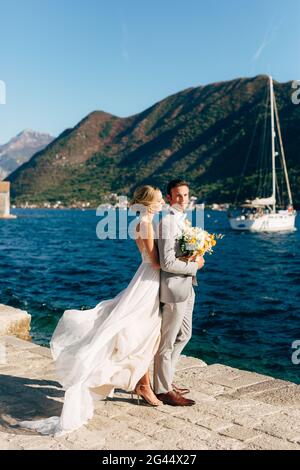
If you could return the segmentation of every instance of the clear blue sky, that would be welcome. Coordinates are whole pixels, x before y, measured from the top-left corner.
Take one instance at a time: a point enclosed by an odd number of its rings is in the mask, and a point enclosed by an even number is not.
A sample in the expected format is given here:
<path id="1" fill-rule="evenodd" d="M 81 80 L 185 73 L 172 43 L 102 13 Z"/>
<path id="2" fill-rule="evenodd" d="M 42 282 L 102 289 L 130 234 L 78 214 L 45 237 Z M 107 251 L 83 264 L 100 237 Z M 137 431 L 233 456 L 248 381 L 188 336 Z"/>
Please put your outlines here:
<path id="1" fill-rule="evenodd" d="M 26 127 L 57 136 L 65 128 L 72 127 L 92 110 L 103 110 L 119 116 L 127 116 L 140 112 L 165 97 L 186 88 L 243 76 L 253 76 L 261 73 L 272 74 L 277 81 L 300 80 L 299 39 L 300 0 L 68 0 L 0 0 L 0 79 L 6 83 L 7 90 L 6 105 L 0 105 L 0 143 L 4 143 Z"/>

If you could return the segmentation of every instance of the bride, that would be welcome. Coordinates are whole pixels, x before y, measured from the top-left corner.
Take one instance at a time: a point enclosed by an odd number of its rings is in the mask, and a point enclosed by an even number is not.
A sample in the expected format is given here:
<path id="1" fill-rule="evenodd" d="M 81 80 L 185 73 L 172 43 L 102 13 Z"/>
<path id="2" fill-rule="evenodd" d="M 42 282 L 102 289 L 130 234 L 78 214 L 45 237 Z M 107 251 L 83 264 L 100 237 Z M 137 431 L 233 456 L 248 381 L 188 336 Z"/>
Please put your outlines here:
<path id="1" fill-rule="evenodd" d="M 104 399 L 108 396 L 113 396 L 115 387 L 128 391 L 133 391 L 151 405 L 156 406 L 160 404 L 151 388 L 148 368 L 159 346 L 161 321 L 159 306 L 159 287 L 160 269 L 157 249 L 154 241 L 153 216 L 162 209 L 163 200 L 161 191 L 157 188 L 147 185 L 136 190 L 131 205 L 139 205 L 140 215 L 135 234 L 136 243 L 141 254 L 142 261 L 128 286 L 114 298 L 102 301 L 90 310 L 66 310 L 57 325 L 50 342 L 50 346 L 58 378 L 65 390 L 64 402 L 61 415 L 35 421 L 21 421 L 17 425 L 29 429 L 33 429 L 42 434 L 50 434 L 61 435 L 79 428 L 92 418 L 94 410 L 94 399 Z"/>

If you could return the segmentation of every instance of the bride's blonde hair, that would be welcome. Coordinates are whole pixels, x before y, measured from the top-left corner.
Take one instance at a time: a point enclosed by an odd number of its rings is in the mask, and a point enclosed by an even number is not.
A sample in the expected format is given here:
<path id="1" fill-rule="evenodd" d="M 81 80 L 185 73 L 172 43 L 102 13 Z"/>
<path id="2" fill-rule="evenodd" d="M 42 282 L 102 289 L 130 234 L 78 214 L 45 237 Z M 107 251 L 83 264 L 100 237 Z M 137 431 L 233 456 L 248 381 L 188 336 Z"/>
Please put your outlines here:
<path id="1" fill-rule="evenodd" d="M 157 187 L 149 185 L 144 185 L 144 186 L 137 188 L 134 193 L 132 200 L 130 202 L 130 206 L 137 204 L 143 205 L 147 207 L 149 207 L 154 201 L 155 193 L 161 190 Z"/>

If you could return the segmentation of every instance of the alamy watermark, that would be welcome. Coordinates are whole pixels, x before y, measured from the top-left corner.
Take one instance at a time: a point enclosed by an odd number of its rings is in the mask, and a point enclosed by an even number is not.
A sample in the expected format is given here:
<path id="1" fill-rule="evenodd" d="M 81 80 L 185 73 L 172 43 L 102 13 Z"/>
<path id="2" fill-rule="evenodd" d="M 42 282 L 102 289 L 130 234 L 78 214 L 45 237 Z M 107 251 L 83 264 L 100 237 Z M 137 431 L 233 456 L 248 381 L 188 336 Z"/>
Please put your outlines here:
<path id="1" fill-rule="evenodd" d="M 101 205 L 97 208 L 96 215 L 101 218 L 96 227 L 96 234 L 99 239 L 137 239 L 136 226 L 145 216 L 147 219 L 147 206 L 140 204 L 134 204 L 127 210 L 127 197 L 122 195 L 119 199 L 119 209 L 117 212 L 115 208 L 106 208 Z M 174 217 L 165 217 L 169 214 L 170 208 L 168 205 L 164 205 L 161 209 L 156 212 L 153 219 L 154 231 L 154 238 L 161 238 L 166 239 L 174 237 L 174 231 L 177 226 L 174 222 Z M 202 204 L 196 205 L 192 208 L 185 210 L 185 215 L 178 213 L 179 218 L 184 217 L 191 222 L 193 226 L 204 228 L 204 207 Z M 138 234 L 143 238 L 147 238 L 147 227 L 142 225 L 142 231 Z M 162 219 L 165 221 L 160 225 Z"/>
<path id="2" fill-rule="evenodd" d="M 300 363 L 300 340 L 295 340 L 292 344 L 292 349 L 295 349 L 291 357 L 292 363 L 295 365 L 299 365 Z"/>
<path id="3" fill-rule="evenodd" d="M 5 105 L 6 103 L 6 85 L 4 81 L 2 80 L 0 80 L 0 105 Z"/>
<path id="4" fill-rule="evenodd" d="M 293 104 L 297 105 L 300 104 L 300 80 L 297 80 L 292 82 L 292 89 L 296 90 L 292 93 L 292 100 Z"/>

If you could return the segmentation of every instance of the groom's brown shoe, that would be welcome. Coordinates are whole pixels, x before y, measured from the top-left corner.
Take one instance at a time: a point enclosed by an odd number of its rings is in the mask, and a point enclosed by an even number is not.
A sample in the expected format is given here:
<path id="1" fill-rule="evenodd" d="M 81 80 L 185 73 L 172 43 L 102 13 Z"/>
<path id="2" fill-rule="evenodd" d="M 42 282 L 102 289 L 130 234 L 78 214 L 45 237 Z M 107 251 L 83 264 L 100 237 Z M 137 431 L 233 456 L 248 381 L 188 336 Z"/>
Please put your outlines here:
<path id="1" fill-rule="evenodd" d="M 173 406 L 191 406 L 195 404 L 195 401 L 184 397 L 180 394 L 174 391 L 174 390 L 172 391 L 167 392 L 169 393 L 156 394 L 157 398 L 165 404 Z"/>

